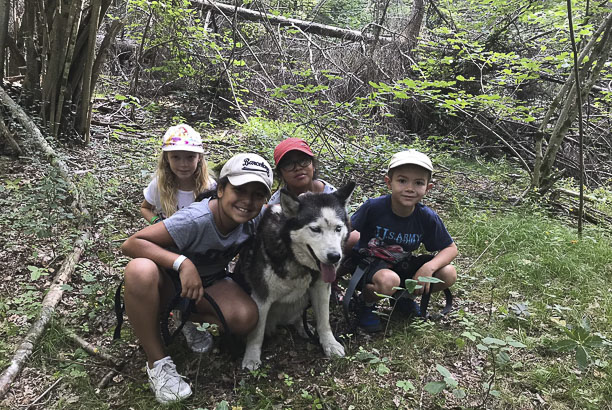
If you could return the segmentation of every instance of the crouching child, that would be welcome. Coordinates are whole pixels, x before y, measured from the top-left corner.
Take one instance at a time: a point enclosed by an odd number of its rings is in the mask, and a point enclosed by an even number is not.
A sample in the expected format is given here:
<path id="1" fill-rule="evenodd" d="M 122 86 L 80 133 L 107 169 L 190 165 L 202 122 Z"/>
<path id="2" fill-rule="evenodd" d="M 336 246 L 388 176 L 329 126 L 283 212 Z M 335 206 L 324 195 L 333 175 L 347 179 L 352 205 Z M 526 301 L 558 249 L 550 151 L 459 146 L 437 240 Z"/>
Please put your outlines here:
<path id="1" fill-rule="evenodd" d="M 380 318 L 376 313 L 376 304 L 383 296 L 393 296 L 397 299 L 397 287 L 404 288 L 406 279 L 435 277 L 443 281 L 438 283 L 418 282 L 422 287 L 415 290 L 415 294 L 427 294 L 431 285 L 431 292 L 439 292 L 452 286 L 456 280 L 456 269 L 450 264 L 458 254 L 457 247 L 440 218 L 435 211 L 420 202 L 433 185 L 431 181 L 433 168 L 430 158 L 421 152 L 412 149 L 394 154 L 389 164 L 385 182 L 391 193 L 380 197 L 367 200 L 355 213 L 351 218 L 352 229 L 359 232 L 359 241 L 352 251 L 352 262 L 357 265 L 369 252 L 373 243 L 383 252 L 388 253 L 400 251 L 409 254 L 417 250 L 422 242 L 429 253 L 404 259 L 404 263 L 393 265 L 382 259 L 376 259 L 366 272 L 360 283 L 361 293 L 358 308 L 358 325 L 368 332 L 377 332 L 382 330 Z M 411 298 L 398 298 L 394 309 L 408 315 L 419 315 L 418 305 Z"/>

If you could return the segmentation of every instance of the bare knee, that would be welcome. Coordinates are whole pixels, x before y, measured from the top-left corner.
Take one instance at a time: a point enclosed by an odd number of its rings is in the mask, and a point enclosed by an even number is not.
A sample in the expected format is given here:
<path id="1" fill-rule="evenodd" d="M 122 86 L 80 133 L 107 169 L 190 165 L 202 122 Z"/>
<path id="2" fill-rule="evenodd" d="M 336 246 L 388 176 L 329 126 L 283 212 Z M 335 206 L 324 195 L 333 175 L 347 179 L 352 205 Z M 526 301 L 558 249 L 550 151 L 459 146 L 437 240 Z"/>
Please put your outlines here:
<path id="1" fill-rule="evenodd" d="M 452 286 L 456 282 L 457 276 L 456 268 L 452 265 L 446 265 L 435 273 L 435 277 L 443 281 L 444 283 L 435 284 L 432 291 L 440 291 L 448 288 Z"/>
<path id="2" fill-rule="evenodd" d="M 258 320 L 258 312 L 257 305 L 249 297 L 248 300 L 240 300 L 240 303 L 235 303 L 232 309 L 230 323 L 231 321 L 230 327 L 233 334 L 240 335 L 247 335 L 256 327 Z"/>
<path id="3" fill-rule="evenodd" d="M 383 294 L 390 296 L 395 292 L 395 288 L 400 286 L 400 277 L 394 271 L 387 269 L 382 269 L 375 273 L 372 279 L 372 282 L 374 286 L 374 291 L 378 293 Z"/>
<path id="4" fill-rule="evenodd" d="M 159 282 L 159 270 L 156 264 L 151 260 L 144 258 L 137 258 L 129 262 L 125 269 L 125 289 L 126 297 L 130 297 L 127 295 L 135 295 L 150 294 L 153 290 L 158 288 Z"/>

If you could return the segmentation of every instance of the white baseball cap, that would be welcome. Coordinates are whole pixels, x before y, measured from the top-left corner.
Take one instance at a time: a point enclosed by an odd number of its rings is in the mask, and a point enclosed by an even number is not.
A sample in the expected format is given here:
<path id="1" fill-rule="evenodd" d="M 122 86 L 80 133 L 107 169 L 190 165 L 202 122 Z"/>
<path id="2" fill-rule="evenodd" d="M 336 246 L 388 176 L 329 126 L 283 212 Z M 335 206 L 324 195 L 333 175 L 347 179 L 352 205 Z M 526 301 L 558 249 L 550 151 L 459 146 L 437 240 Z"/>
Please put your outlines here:
<path id="1" fill-rule="evenodd" d="M 228 177 L 229 181 L 232 185 L 239 186 L 251 182 L 259 182 L 264 184 L 270 193 L 273 181 L 273 177 L 271 168 L 269 164 L 265 159 L 258 155 L 253 153 L 242 153 L 234 156 L 227 161 L 220 172 L 220 178 Z"/>
<path id="2" fill-rule="evenodd" d="M 387 172 L 392 169 L 401 166 L 410 164 L 419 166 L 426 169 L 431 172 L 433 172 L 433 166 L 431 161 L 429 157 L 423 153 L 413 149 L 403 151 L 399 152 L 393 155 L 389 163 Z"/>
<path id="3" fill-rule="evenodd" d="M 194 130 L 191 126 L 184 124 L 178 124 L 180 125 L 172 126 L 167 130 L 162 139 L 162 151 L 186 151 L 199 153 L 203 153 L 203 143 L 200 134 Z"/>

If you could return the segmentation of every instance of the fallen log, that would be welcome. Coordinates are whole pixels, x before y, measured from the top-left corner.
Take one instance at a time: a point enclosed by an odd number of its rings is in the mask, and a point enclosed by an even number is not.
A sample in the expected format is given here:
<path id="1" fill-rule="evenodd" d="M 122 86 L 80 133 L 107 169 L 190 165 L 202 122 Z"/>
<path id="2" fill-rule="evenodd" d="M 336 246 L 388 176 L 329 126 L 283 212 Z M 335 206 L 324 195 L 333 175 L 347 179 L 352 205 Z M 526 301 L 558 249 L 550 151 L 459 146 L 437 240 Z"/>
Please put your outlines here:
<path id="1" fill-rule="evenodd" d="M 47 294 L 43 299 L 41 312 L 36 320 L 32 325 L 13 356 L 8 367 L 0 374 L 0 400 L 4 397 L 10 388 L 14 380 L 18 377 L 26 362 L 54 314 L 57 306 L 63 295 L 64 284 L 68 283 L 84 250 L 85 244 L 90 239 L 88 213 L 87 209 L 81 201 L 78 189 L 74 183 L 66 163 L 59 157 L 47 142 L 38 128 L 19 105 L 15 103 L 5 91 L 0 86 L 0 101 L 9 110 L 11 114 L 24 128 L 39 152 L 43 153 L 45 157 L 59 172 L 70 188 L 71 193 L 75 199 L 72 204 L 72 210 L 76 217 L 83 217 L 79 226 L 82 235 L 75 243 L 72 252 L 63 262 Z"/>
<path id="2" fill-rule="evenodd" d="M 387 44 L 395 42 L 394 38 L 388 37 L 375 37 L 356 30 L 345 29 L 318 23 L 280 16 L 222 3 L 216 2 L 209 0 L 192 0 L 191 3 L 206 9 L 211 9 L 215 11 L 230 15 L 236 14 L 239 18 L 249 21 L 258 22 L 268 21 L 272 25 L 299 27 L 304 32 L 351 41 L 371 43 L 376 42 Z"/>
<path id="3" fill-rule="evenodd" d="M 0 376 L 0 399 L 3 398 L 10 388 L 12 383 L 19 375 L 25 363 L 31 354 L 34 347 L 41 337 L 55 311 L 56 307 L 61 299 L 63 294 L 63 285 L 68 282 L 79 260 L 84 249 L 84 245 L 89 239 L 89 233 L 85 232 L 81 238 L 76 243 L 73 252 L 65 259 L 52 284 L 49 291 L 43 300 L 41 311 L 37 319 L 31 327 L 16 351 L 8 367 Z"/>

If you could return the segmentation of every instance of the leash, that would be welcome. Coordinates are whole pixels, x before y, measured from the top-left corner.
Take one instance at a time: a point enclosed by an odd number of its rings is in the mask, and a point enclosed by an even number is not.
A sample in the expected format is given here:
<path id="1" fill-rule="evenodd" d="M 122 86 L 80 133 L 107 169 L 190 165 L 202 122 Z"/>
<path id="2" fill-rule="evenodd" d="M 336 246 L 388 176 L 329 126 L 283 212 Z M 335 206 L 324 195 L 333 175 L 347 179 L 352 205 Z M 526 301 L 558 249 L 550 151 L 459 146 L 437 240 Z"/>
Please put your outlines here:
<path id="1" fill-rule="evenodd" d="M 162 337 L 166 346 L 169 345 L 184 326 L 192 312 L 196 312 L 195 300 L 184 298 L 180 296 L 182 289 L 178 275 L 169 274 L 176 290 L 175 295 L 162 313 L 161 318 L 160 325 Z M 115 304 L 114 308 L 117 321 L 113 336 L 113 341 L 121 338 L 121 330 L 124 320 L 123 315 L 125 311 L 125 304 L 121 297 L 124 280 L 122 279 L 115 292 L 114 302 Z M 209 302 L 220 321 L 224 329 L 224 334 L 230 335 L 231 331 L 219 306 L 211 295 L 204 293 L 204 298 Z M 173 309 L 179 309 L 181 313 L 181 321 L 176 330 L 170 334 L 169 325 L 169 317 Z"/>

